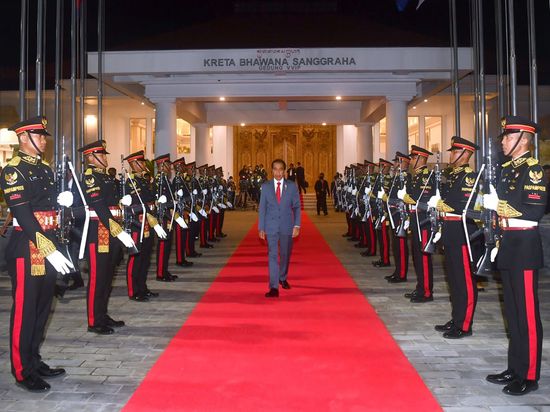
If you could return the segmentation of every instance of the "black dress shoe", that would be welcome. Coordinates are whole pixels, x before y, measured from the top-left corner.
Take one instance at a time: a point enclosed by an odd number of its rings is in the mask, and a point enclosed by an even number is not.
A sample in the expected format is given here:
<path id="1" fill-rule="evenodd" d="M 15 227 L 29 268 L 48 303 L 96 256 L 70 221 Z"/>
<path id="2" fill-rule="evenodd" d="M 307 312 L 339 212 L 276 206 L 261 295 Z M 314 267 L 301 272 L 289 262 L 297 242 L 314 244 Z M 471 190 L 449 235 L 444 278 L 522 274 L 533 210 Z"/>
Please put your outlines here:
<path id="1" fill-rule="evenodd" d="M 151 290 L 146 290 L 146 293 L 145 291 L 144 296 L 148 298 L 151 297 L 158 297 L 159 295 L 159 293 L 150 291 Z"/>
<path id="2" fill-rule="evenodd" d="M 503 388 L 503 392 L 508 395 L 521 396 L 538 389 L 538 382 L 534 380 L 517 379 L 507 385 Z"/>
<path id="3" fill-rule="evenodd" d="M 367 246 L 363 244 L 359 243 L 358 243 L 353 246 L 356 248 L 366 248 Z"/>
<path id="4" fill-rule="evenodd" d="M 184 260 L 180 263 L 176 263 L 178 266 L 185 267 L 191 266 L 195 263 L 187 260 Z"/>
<path id="5" fill-rule="evenodd" d="M 398 275 L 395 273 L 393 273 L 393 274 L 385 276 L 384 275 L 384 279 L 388 280 L 393 277 Z"/>
<path id="6" fill-rule="evenodd" d="M 88 332 L 92 332 L 101 335 L 109 335 L 114 333 L 114 331 L 111 327 L 104 325 L 100 325 L 96 326 L 88 326 Z"/>
<path id="7" fill-rule="evenodd" d="M 202 253 L 195 252 L 190 254 L 189 253 L 188 257 L 198 257 L 202 256 Z"/>
<path id="8" fill-rule="evenodd" d="M 450 330 L 444 333 L 443 332 L 443 337 L 447 339 L 460 339 L 464 337 L 470 336 L 472 335 L 472 331 L 463 331 L 462 329 L 458 328 L 454 328 Z"/>
<path id="9" fill-rule="evenodd" d="M 40 362 L 38 369 L 37 367 L 37 372 L 39 376 L 43 377 L 47 377 L 51 378 L 61 376 L 65 374 L 66 373 L 65 369 L 61 368 L 52 368 L 44 362 Z"/>
<path id="10" fill-rule="evenodd" d="M 420 294 L 419 293 L 416 289 L 410 292 L 405 293 L 404 296 L 405 298 L 410 299 Z"/>
<path id="11" fill-rule="evenodd" d="M 167 271 L 165 275 L 167 277 L 171 278 L 172 280 L 173 281 L 177 279 L 178 277 L 177 275 L 173 275 L 169 272 Z"/>
<path id="12" fill-rule="evenodd" d="M 218 237 L 223 238 L 227 237 L 227 234 L 226 234 L 222 232 L 218 235 Z"/>
<path id="13" fill-rule="evenodd" d="M 399 276 L 393 276 L 387 280 L 389 281 L 387 282 L 392 283 L 402 283 L 407 281 L 407 278 L 402 278 Z"/>
<path id="14" fill-rule="evenodd" d="M 376 261 L 372 262 L 373 266 L 378 267 L 389 267 L 390 265 L 390 263 L 385 263 L 381 260 Z"/>
<path id="15" fill-rule="evenodd" d="M 210 244 L 206 243 L 208 244 L 202 245 L 201 244 L 200 248 L 211 248 L 215 247 L 211 244 Z"/>
<path id="16" fill-rule="evenodd" d="M 514 371 L 508 369 L 498 374 L 493 374 L 487 375 L 486 380 L 491 383 L 496 384 L 508 384 L 516 380 L 517 376 Z"/>
<path id="17" fill-rule="evenodd" d="M 149 300 L 146 296 L 142 295 L 135 295 L 131 297 L 128 298 L 131 300 L 137 301 L 140 302 L 148 302 Z"/>
<path id="18" fill-rule="evenodd" d="M 411 297 L 410 301 L 413 303 L 423 303 L 433 301 L 433 295 L 431 295 L 427 297 L 423 295 L 419 294 L 418 294 L 415 296 Z"/>
<path id="19" fill-rule="evenodd" d="M 118 328 L 118 327 L 122 327 L 125 326 L 125 322 L 121 320 L 116 320 L 112 319 L 108 314 L 105 319 L 106 319 L 105 322 L 106 326 Z"/>
<path id="20" fill-rule="evenodd" d="M 84 286 L 84 283 L 82 279 L 75 279 L 73 283 L 68 288 L 68 290 L 74 290 Z"/>
<path id="21" fill-rule="evenodd" d="M 434 328 L 436 331 L 441 332 L 446 332 L 451 330 L 454 329 L 454 322 L 455 321 L 451 320 L 444 324 L 435 325 Z"/>
<path id="22" fill-rule="evenodd" d="M 360 253 L 362 255 L 360 256 L 369 257 L 377 255 L 374 253 L 370 253 L 369 251 L 365 251 Z"/>
<path id="23" fill-rule="evenodd" d="M 359 238 L 355 237 L 351 237 L 346 240 L 351 241 L 355 241 L 355 242 L 360 240 Z"/>
<path id="24" fill-rule="evenodd" d="M 218 242 L 221 240 L 217 238 L 210 238 L 209 241 L 214 242 Z"/>
<path id="25" fill-rule="evenodd" d="M 289 281 L 284 280 L 282 281 L 279 282 L 279 283 L 282 287 L 284 289 L 289 289 L 291 288 L 288 282 Z"/>
<path id="26" fill-rule="evenodd" d="M 173 282 L 175 279 L 172 278 L 172 276 L 166 275 L 165 276 L 159 277 L 156 278 L 157 281 L 166 282 Z"/>
<path id="27" fill-rule="evenodd" d="M 50 385 L 37 374 L 33 374 L 20 381 L 16 381 L 17 385 L 31 392 L 43 392 L 47 391 L 51 388 Z"/>
<path id="28" fill-rule="evenodd" d="M 269 298 L 274 297 L 279 297 L 279 293 L 278 289 L 272 288 L 265 294 L 265 297 Z"/>

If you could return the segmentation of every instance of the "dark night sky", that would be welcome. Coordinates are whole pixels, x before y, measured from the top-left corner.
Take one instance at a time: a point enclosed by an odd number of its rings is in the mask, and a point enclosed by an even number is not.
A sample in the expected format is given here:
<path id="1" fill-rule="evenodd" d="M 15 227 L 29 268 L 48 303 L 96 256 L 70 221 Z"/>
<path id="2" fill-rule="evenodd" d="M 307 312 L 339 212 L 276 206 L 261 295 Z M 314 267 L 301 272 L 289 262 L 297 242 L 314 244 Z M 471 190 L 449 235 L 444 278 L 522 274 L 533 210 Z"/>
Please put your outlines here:
<path id="1" fill-rule="evenodd" d="M 405 12 L 398 12 L 394 0 L 209 0 L 195 1 L 173 0 L 106 0 L 106 50 L 190 49 L 280 47 L 380 47 L 403 46 L 449 46 L 448 0 L 427 0 L 419 10 L 415 10 L 417 0 L 412 0 Z M 0 46 L 0 89 L 18 89 L 20 0 L 1 0 L 0 5 L 0 21 L 4 40 Z M 536 0 L 538 64 L 540 83 L 550 85 L 550 37 L 545 33 L 550 17 L 548 0 Z M 516 28 L 519 83 L 528 83 L 526 0 L 516 0 Z M 494 1 L 484 1 L 487 74 L 494 73 Z M 56 0 L 47 0 L 47 13 L 48 23 L 46 68 L 47 84 L 51 88 L 53 73 L 55 14 Z M 469 1 L 457 0 L 460 46 L 470 45 Z M 31 41 L 29 53 L 29 86 L 33 88 L 36 33 L 36 1 L 31 1 L 29 37 Z M 97 0 L 81 0 L 88 5 L 88 50 L 95 51 L 97 47 Z M 69 75 L 69 44 L 70 0 L 65 0 L 65 78 Z"/>

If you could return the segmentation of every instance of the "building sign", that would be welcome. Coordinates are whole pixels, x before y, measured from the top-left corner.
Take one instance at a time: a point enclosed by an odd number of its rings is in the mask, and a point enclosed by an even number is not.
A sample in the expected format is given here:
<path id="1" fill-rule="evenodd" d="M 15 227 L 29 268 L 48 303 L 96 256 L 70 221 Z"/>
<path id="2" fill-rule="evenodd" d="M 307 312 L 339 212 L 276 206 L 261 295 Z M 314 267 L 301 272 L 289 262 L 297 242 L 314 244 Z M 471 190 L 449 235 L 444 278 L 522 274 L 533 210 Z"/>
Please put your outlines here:
<path id="1" fill-rule="evenodd" d="M 321 51 L 308 49 L 306 50 L 292 48 L 290 49 L 263 49 L 244 51 L 244 54 L 237 56 L 232 53 L 211 57 L 203 57 L 203 69 L 206 71 L 237 71 L 260 72 L 287 72 L 296 71 L 339 70 L 337 71 L 356 68 L 357 65 L 355 56 L 343 53 L 337 53 L 331 54 L 330 48 Z"/>

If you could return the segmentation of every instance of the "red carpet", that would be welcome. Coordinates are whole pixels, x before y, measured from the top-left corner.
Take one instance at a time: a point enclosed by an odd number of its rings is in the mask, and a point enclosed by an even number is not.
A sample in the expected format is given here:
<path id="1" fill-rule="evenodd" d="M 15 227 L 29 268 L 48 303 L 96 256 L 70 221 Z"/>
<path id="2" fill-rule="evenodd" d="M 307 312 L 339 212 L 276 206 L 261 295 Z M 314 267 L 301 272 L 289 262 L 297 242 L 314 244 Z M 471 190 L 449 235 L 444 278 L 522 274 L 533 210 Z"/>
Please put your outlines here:
<path id="1" fill-rule="evenodd" d="M 388 332 L 383 324 L 310 220 L 303 214 L 302 233 L 294 247 L 289 278 L 292 290 L 282 290 L 280 299 L 267 299 L 263 295 L 267 290 L 267 248 L 258 239 L 255 224 L 128 403 L 124 411 L 368 411 L 433 411 L 441 408 Z"/>

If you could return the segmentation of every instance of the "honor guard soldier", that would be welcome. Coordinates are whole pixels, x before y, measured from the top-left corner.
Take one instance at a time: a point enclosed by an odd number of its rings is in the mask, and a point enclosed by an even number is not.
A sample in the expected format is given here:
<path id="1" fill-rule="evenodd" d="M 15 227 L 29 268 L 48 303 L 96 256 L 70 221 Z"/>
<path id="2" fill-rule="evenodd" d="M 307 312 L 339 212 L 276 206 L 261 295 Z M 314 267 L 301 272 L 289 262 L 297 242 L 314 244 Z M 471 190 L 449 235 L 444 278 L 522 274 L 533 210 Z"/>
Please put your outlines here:
<path id="1" fill-rule="evenodd" d="M 380 260 L 371 263 L 376 267 L 386 267 L 390 266 L 390 261 L 389 254 L 390 246 L 389 229 L 388 231 L 389 223 L 387 217 L 386 207 L 385 203 L 391 184 L 390 170 L 393 164 L 390 161 L 380 158 L 379 161 L 379 174 L 376 182 L 373 188 L 373 193 L 375 198 L 376 222 L 375 227 L 378 232 L 377 235 L 379 241 L 380 253 Z"/>
<path id="2" fill-rule="evenodd" d="M 176 265 L 181 266 L 192 266 L 193 262 L 186 260 L 186 245 L 188 236 L 190 221 L 191 195 L 185 183 L 184 178 L 186 174 L 185 170 L 185 158 L 182 157 L 172 162 L 175 173 L 175 175 L 172 181 L 172 189 L 176 197 L 176 209 L 175 220 L 177 224 L 175 227 L 176 249 Z"/>
<path id="3" fill-rule="evenodd" d="M 372 192 L 372 188 L 376 180 L 377 175 L 375 171 L 376 164 L 365 159 L 365 164 L 367 167 L 367 180 L 364 186 L 364 193 L 363 197 L 366 210 L 367 208 L 367 218 L 365 222 L 363 222 L 363 230 L 365 235 L 367 250 L 361 253 L 362 256 L 376 256 L 376 231 L 374 227 L 374 223 L 373 212 L 375 207 L 375 203 L 370 194 Z"/>
<path id="4" fill-rule="evenodd" d="M 408 213 L 402 199 L 398 198 L 398 192 L 405 190 L 410 183 L 410 175 L 408 171 L 411 157 L 398 151 L 395 158 L 393 159 L 396 172 L 392 186 L 388 196 L 388 201 L 389 209 L 392 214 L 393 223 L 392 238 L 395 267 L 393 274 L 386 277 L 389 283 L 401 283 L 407 280 L 409 253 L 407 238 L 408 224 Z"/>
<path id="5" fill-rule="evenodd" d="M 155 177 L 155 190 L 157 201 L 157 219 L 160 226 L 167 232 L 167 237 L 163 239 L 159 237 L 157 246 L 156 257 L 156 280 L 170 282 L 177 279 L 177 275 L 172 275 L 168 270 L 169 259 L 171 251 L 172 241 L 172 229 L 171 225 L 173 224 L 172 213 L 175 213 L 173 201 L 174 195 L 169 178 L 171 177 L 171 169 L 170 154 L 164 154 L 154 159 L 157 169 L 157 173 Z"/>
<path id="6" fill-rule="evenodd" d="M 443 333 L 444 338 L 457 339 L 472 335 L 472 325 L 478 294 L 475 277 L 473 273 L 468 247 L 461 217 L 467 203 L 471 196 L 477 174 L 468 165 L 471 155 L 480 148 L 475 144 L 458 136 L 454 136 L 451 141 L 449 169 L 446 179 L 447 183 L 441 196 L 435 195 L 428 201 L 428 206 L 436 208 L 443 220 L 442 229 L 442 241 L 445 253 L 445 268 L 450 294 L 452 310 L 451 320 L 444 324 L 434 326 L 435 330 Z M 467 219 L 468 235 L 473 233 L 478 229 L 473 219 Z M 474 198 L 470 203 L 476 202 Z"/>
<path id="7" fill-rule="evenodd" d="M 125 322 L 113 320 L 108 314 L 108 303 L 112 287 L 114 272 L 111 254 L 113 242 L 120 242 L 127 248 L 135 247 L 134 242 L 129 234 L 125 232 L 116 219 L 120 220 L 121 210 L 117 201 L 117 187 L 114 181 L 107 173 L 108 163 L 106 150 L 104 141 L 96 141 L 78 149 L 82 153 L 87 166 L 84 175 L 82 185 L 87 202 L 90 208 L 90 223 L 86 240 L 87 248 L 87 257 L 89 268 L 89 274 L 87 290 L 87 305 L 88 331 L 100 334 L 110 334 L 114 332 L 113 327 L 123 327 Z"/>
<path id="8" fill-rule="evenodd" d="M 207 201 L 208 190 L 206 186 L 206 171 L 209 165 L 207 164 L 198 167 L 199 177 L 193 179 L 194 187 L 194 192 L 197 191 L 196 200 L 196 214 L 199 219 L 199 228 L 200 226 L 199 234 L 200 248 L 213 248 L 212 244 L 208 243 L 208 234 L 209 220 L 210 206 Z"/>
<path id="9" fill-rule="evenodd" d="M 147 177 L 149 173 L 145 165 L 145 159 L 143 149 L 124 158 L 130 166 L 132 172 L 126 176 L 126 195 L 120 200 L 123 205 L 132 209 L 138 216 L 139 225 L 133 225 L 131 229 L 133 241 L 138 245 L 139 253 L 129 256 L 127 266 L 127 276 L 128 294 L 130 299 L 141 302 L 148 301 L 150 297 L 157 297 L 159 294 L 149 290 L 146 283 L 148 270 L 150 263 L 153 244 L 153 238 L 150 234 L 150 227 L 154 229 L 160 239 L 165 239 L 167 235 L 153 214 L 155 209 L 155 198 Z"/>
<path id="10" fill-rule="evenodd" d="M 197 200 L 199 196 L 198 185 L 195 176 L 195 171 L 196 163 L 192 162 L 184 165 L 184 176 L 183 180 L 185 185 L 184 194 L 185 196 L 185 188 L 190 195 L 191 199 L 190 210 L 189 214 L 190 218 L 189 230 L 187 235 L 186 244 L 186 255 L 189 257 L 198 257 L 202 256 L 202 253 L 196 252 L 195 243 L 200 231 L 200 225 L 197 206 Z M 202 196 L 201 192 L 200 196 Z"/>
<path id="11" fill-rule="evenodd" d="M 13 216 L 13 229 L 6 247 L 6 257 L 8 273 L 11 279 L 13 300 L 10 322 L 10 350 L 11 370 L 19 386 L 34 392 L 50 390 L 50 385 L 42 379 L 61 375 L 65 373 L 65 369 L 53 369 L 41 360 L 39 349 L 43 339 L 46 324 L 50 313 L 57 273 L 68 274 L 73 265 L 56 247 L 57 216 L 56 211 L 56 188 L 54 182 L 54 174 L 42 157 L 46 147 L 46 137 L 50 135 L 46 129 L 46 118 L 36 117 L 15 124 L 9 129 L 17 134 L 19 141 L 19 152 L 4 168 L 1 175 L 1 188 L 4 193 L 6 202 Z M 72 200 L 62 199 L 68 193 L 64 193 L 57 202 L 63 206 L 72 204 Z"/>
<path id="12" fill-rule="evenodd" d="M 417 279 L 416 287 L 414 291 L 405 294 L 405 297 L 416 303 L 428 302 L 433 300 L 433 274 L 432 259 L 431 255 L 423 251 L 429 239 L 428 230 L 427 226 L 428 222 L 426 209 L 428 200 L 435 194 L 435 188 L 433 176 L 430 179 L 430 172 L 426 166 L 428 158 L 432 153 L 425 149 L 412 144 L 410 154 L 413 173 L 411 178 L 410 193 L 400 193 L 405 203 L 409 204 L 411 226 L 413 262 Z M 420 209 L 421 204 L 425 205 L 424 210 Z"/>
<path id="13" fill-rule="evenodd" d="M 209 200 L 209 211 L 210 211 L 208 219 L 208 240 L 213 242 L 217 242 L 221 240 L 217 236 L 217 226 L 219 221 L 220 213 L 220 208 L 215 200 L 217 193 L 217 185 L 215 181 L 215 165 L 210 165 L 206 170 L 207 175 L 205 188 L 208 190 L 207 197 Z"/>
<path id="14" fill-rule="evenodd" d="M 504 154 L 512 159 L 502 165 L 502 172 L 496 188 L 491 187 L 490 193 L 483 196 L 483 206 L 487 209 L 496 211 L 502 233 L 496 261 L 502 280 L 504 300 L 504 312 L 508 326 L 509 343 L 508 354 L 508 367 L 504 372 L 486 377 L 489 382 L 506 385 L 503 390 L 508 395 L 523 395 L 537 389 L 540 374 L 542 347 L 542 327 L 539 310 L 538 288 L 539 270 L 543 265 L 543 253 L 538 224 L 544 214 L 547 197 L 546 186 L 547 182 L 544 172 L 537 159 L 533 158 L 529 150 L 535 135 L 540 129 L 537 124 L 521 116 L 508 116 L 503 119 L 502 148 Z"/>

